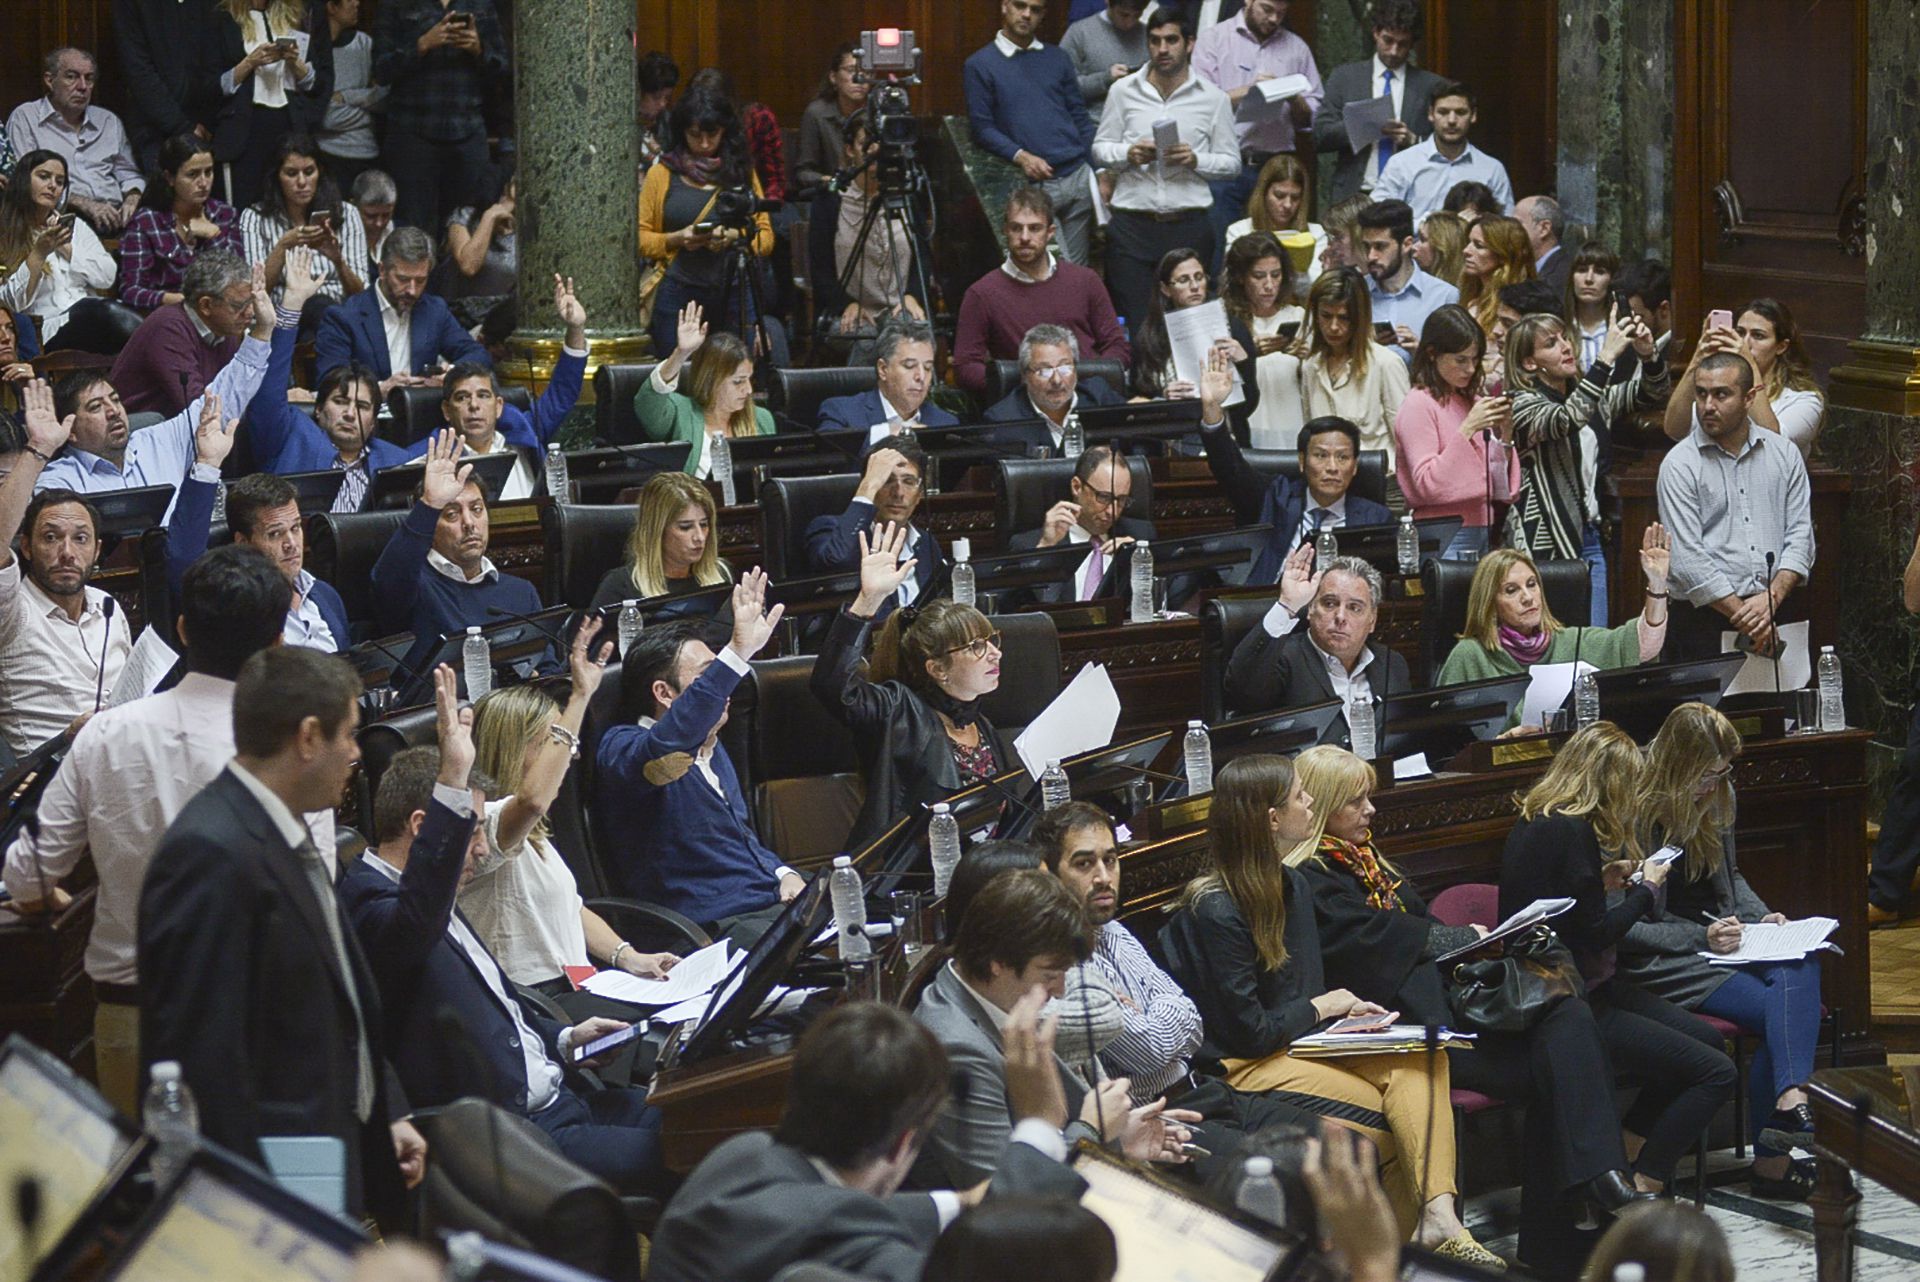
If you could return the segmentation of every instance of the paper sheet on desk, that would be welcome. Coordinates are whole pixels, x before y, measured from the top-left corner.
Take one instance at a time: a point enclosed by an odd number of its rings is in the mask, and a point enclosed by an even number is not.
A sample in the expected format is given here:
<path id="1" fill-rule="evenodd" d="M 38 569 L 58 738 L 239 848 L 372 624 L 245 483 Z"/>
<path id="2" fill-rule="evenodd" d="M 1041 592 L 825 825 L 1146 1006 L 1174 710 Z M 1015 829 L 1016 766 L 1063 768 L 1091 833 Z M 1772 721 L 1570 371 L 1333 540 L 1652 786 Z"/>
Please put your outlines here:
<path id="1" fill-rule="evenodd" d="M 1779 664 L 1779 690 L 1795 691 L 1807 688 L 1812 677 L 1809 649 L 1810 622 L 1802 621 L 1780 625 L 1777 631 L 1784 648 Z M 1771 692 L 1775 690 L 1775 661 L 1749 652 L 1745 661 L 1726 691 L 1727 695 L 1752 692 Z M 1732 631 L 1722 631 L 1722 653 L 1735 652 L 1739 634 Z"/>
<path id="2" fill-rule="evenodd" d="M 1530 683 L 1525 696 L 1519 725 L 1529 727 L 1540 727 L 1543 713 L 1557 712 L 1564 705 L 1577 674 L 1575 662 L 1535 664 L 1529 668 Z M 1577 664 L 1578 673 L 1598 671 L 1595 666 L 1581 659 Z"/>
<path id="3" fill-rule="evenodd" d="M 602 997 L 644 1006 L 669 1006 L 695 999 L 702 1001 L 745 957 L 744 953 L 729 957 L 730 940 L 723 939 L 682 959 L 663 980 L 642 979 L 622 971 L 599 971 L 585 982 L 584 989 Z"/>
<path id="4" fill-rule="evenodd" d="M 1241 121 L 1255 121 L 1277 116 L 1288 109 L 1285 105 L 1288 99 L 1311 92 L 1312 85 L 1304 75 L 1296 73 L 1287 76 L 1256 82 L 1243 97 L 1235 112 Z"/>
<path id="5" fill-rule="evenodd" d="M 1213 345 L 1230 334 L 1229 321 L 1221 300 L 1215 299 L 1199 305 L 1165 313 L 1165 323 L 1175 371 L 1175 379 L 1193 384 L 1197 391 Z M 1222 404 L 1228 406 L 1239 404 L 1246 399 L 1237 367 L 1230 367 L 1234 389 Z"/>
<path id="6" fill-rule="evenodd" d="M 1396 759 L 1393 768 L 1395 780 L 1404 780 L 1429 776 L 1433 773 L 1425 753 L 1419 752 L 1407 757 Z"/>
<path id="7" fill-rule="evenodd" d="M 1105 665 L 1090 663 L 1083 666 L 1063 691 L 1033 720 L 1015 741 L 1015 748 L 1030 776 L 1037 781 L 1045 771 L 1047 761 L 1064 759 L 1110 745 L 1120 715 L 1120 703 Z"/>
<path id="8" fill-rule="evenodd" d="M 105 701 L 105 707 L 112 708 L 150 694 L 179 660 L 179 656 L 161 637 L 162 629 L 147 627 L 136 640 L 120 675 Z"/>
<path id="9" fill-rule="evenodd" d="M 1381 141 L 1383 127 L 1395 118 L 1391 96 L 1383 95 L 1377 98 L 1347 102 L 1342 109 L 1342 122 L 1347 134 L 1350 148 L 1357 153 L 1364 153 Z"/>

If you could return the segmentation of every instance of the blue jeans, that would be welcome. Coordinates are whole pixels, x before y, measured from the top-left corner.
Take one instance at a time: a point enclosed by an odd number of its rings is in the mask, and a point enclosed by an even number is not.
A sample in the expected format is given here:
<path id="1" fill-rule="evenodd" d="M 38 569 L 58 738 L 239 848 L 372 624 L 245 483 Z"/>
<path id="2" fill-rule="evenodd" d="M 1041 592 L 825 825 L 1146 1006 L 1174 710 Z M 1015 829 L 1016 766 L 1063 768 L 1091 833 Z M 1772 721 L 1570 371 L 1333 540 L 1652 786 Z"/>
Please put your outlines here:
<path id="1" fill-rule="evenodd" d="M 1450 561 L 1474 561 L 1484 556 L 1490 544 L 1489 528 L 1484 526 L 1476 527 L 1462 525 L 1439 555 L 1439 559 Z"/>
<path id="2" fill-rule="evenodd" d="M 1819 961 L 1808 958 L 1793 962 L 1734 968 L 1732 974 L 1698 1006 L 1699 1011 L 1734 1023 L 1760 1036 L 1761 1044 L 1752 1057 L 1749 1082 L 1751 1127 L 1755 1141 L 1771 1115 L 1773 1101 L 1788 1089 L 1805 1084 L 1813 1072 L 1821 1009 Z M 1778 1156 L 1776 1151 L 1763 1149 L 1755 1142 L 1759 1156 Z"/>
<path id="3" fill-rule="evenodd" d="M 1610 622 L 1608 583 L 1608 572 L 1598 527 L 1591 523 L 1584 525 L 1581 558 L 1589 564 L 1591 588 L 1589 626 L 1606 627 Z"/>
<path id="4" fill-rule="evenodd" d="M 646 1103 L 645 1090 L 611 1088 L 581 1096 L 564 1086 L 555 1101 L 529 1118 L 552 1138 L 565 1156 L 624 1193 L 664 1195 L 675 1183 L 665 1170 L 660 1151 L 661 1115 Z"/>

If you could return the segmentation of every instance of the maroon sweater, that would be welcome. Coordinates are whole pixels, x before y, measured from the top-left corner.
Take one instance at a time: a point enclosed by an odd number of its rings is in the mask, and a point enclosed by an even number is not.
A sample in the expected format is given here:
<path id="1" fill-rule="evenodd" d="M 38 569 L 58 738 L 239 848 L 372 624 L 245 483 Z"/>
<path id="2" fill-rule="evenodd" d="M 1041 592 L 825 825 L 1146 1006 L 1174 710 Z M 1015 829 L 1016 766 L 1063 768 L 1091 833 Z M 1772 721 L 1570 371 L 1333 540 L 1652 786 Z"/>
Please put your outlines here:
<path id="1" fill-rule="evenodd" d="M 187 407 L 232 359 L 240 344 L 239 338 L 224 339 L 211 346 L 203 342 L 183 304 L 159 307 L 142 322 L 112 365 L 109 379 L 129 413 L 156 411 L 171 417 Z M 246 406 L 222 406 L 226 417 L 237 417 Z"/>
<path id="2" fill-rule="evenodd" d="M 988 361 L 1016 358 L 1023 335 L 1037 323 L 1060 324 L 1076 335 L 1081 359 L 1129 360 L 1129 345 L 1101 276 L 1087 268 L 1060 260 L 1051 278 L 1036 285 L 1018 282 L 997 266 L 967 289 L 961 305 L 953 349 L 953 365 L 960 387 L 976 393 L 985 389 Z"/>

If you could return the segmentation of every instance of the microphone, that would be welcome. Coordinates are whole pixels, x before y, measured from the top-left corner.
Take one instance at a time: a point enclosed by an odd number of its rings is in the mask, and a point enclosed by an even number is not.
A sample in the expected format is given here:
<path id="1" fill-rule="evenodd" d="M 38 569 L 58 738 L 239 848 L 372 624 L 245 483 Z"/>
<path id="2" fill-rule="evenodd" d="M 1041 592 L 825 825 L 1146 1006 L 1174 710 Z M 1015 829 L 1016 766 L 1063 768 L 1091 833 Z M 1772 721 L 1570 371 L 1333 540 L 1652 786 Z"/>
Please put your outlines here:
<path id="1" fill-rule="evenodd" d="M 103 596 L 102 607 L 104 626 L 101 655 L 97 668 L 96 693 L 94 711 L 98 712 L 101 708 L 104 692 L 104 667 L 110 646 L 111 623 L 117 604 L 115 599 L 110 593 Z"/>
<path id="2" fill-rule="evenodd" d="M 1775 622 L 1773 602 L 1770 586 L 1777 555 L 1769 549 L 1765 554 L 1766 580 L 1762 585 L 1767 601 L 1767 616 L 1770 635 L 1777 702 L 1784 703 L 1781 687 L 1781 662 L 1783 647 Z"/>

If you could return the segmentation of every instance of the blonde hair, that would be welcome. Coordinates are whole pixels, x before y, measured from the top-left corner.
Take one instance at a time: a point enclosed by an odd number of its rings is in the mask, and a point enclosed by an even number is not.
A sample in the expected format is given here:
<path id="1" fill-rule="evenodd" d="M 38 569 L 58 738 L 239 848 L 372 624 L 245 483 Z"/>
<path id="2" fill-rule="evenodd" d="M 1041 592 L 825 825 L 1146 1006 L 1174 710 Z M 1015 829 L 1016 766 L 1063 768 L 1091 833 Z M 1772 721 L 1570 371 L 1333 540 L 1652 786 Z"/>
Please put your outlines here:
<path id="1" fill-rule="evenodd" d="M 1262 965 L 1273 972 L 1282 968 L 1288 958 L 1284 937 L 1288 910 L 1286 868 L 1276 847 L 1269 812 L 1285 805 L 1297 782 L 1290 760 L 1273 754 L 1251 754 L 1229 761 L 1216 776 L 1209 818 L 1212 870 L 1190 882 L 1181 896 L 1181 906 L 1188 909 L 1207 894 L 1228 894 L 1247 922 Z"/>
<path id="2" fill-rule="evenodd" d="M 1346 749 L 1329 743 L 1305 749 L 1292 760 L 1295 774 L 1312 799 L 1313 827 L 1310 835 L 1291 848 L 1283 857 L 1287 866 L 1298 866 L 1308 862 L 1322 863 L 1318 848 L 1330 817 L 1344 806 L 1371 793 L 1377 785 L 1377 775 L 1372 765 Z M 1391 875 L 1397 872 L 1382 856 L 1379 861 Z"/>
<path id="3" fill-rule="evenodd" d="M 282 31 L 304 29 L 305 7 L 299 0 L 271 0 L 263 12 L 270 29 Z M 219 0 L 219 6 L 233 21 L 244 29 L 248 26 L 248 15 L 254 8 L 249 0 Z"/>
<path id="4" fill-rule="evenodd" d="M 1475 223 L 1496 261 L 1491 273 L 1485 277 L 1463 277 L 1460 302 L 1469 309 L 1485 331 L 1492 332 L 1497 316 L 1500 288 L 1536 278 L 1535 257 L 1531 241 L 1523 225 L 1518 220 L 1502 215 L 1485 215 Z"/>
<path id="5" fill-rule="evenodd" d="M 1421 225 L 1421 234 L 1432 247 L 1435 255 L 1434 265 L 1430 270 L 1431 274 L 1457 287 L 1461 282 L 1464 249 L 1468 234 L 1468 224 L 1457 214 L 1442 210 L 1431 213 Z"/>
<path id="6" fill-rule="evenodd" d="M 1638 863 L 1643 851 L 1636 825 L 1640 787 L 1646 771 L 1642 752 L 1629 735 L 1613 723 L 1601 720 L 1579 730 L 1560 748 L 1546 774 L 1518 799 L 1520 817 L 1529 821 L 1554 815 L 1587 820 L 1603 852 Z"/>
<path id="7" fill-rule="evenodd" d="M 1716 872 L 1724 858 L 1723 836 L 1733 822 L 1735 799 L 1730 775 L 1719 779 L 1708 797 L 1696 800 L 1694 791 L 1702 777 L 1721 762 L 1732 762 L 1740 753 L 1743 741 L 1730 721 L 1717 710 L 1697 701 L 1673 708 L 1648 747 L 1641 828 L 1648 845 L 1652 845 L 1654 827 L 1661 829 L 1661 841 L 1685 848 L 1689 880 L 1698 881 Z"/>
<path id="8" fill-rule="evenodd" d="M 1497 598 L 1513 566 L 1523 565 L 1538 578 L 1538 568 L 1529 552 L 1520 548 L 1507 547 L 1490 552 L 1479 562 L 1470 585 L 1465 625 L 1458 638 L 1476 641 L 1490 651 L 1500 651 Z M 1541 626 L 1549 634 L 1561 630 L 1563 626 L 1552 613 L 1542 585 L 1541 594 Z"/>
<path id="9" fill-rule="evenodd" d="M 1313 196 L 1312 179 L 1307 169 L 1293 152 L 1277 152 L 1265 162 L 1258 173 L 1255 187 L 1248 200 L 1246 212 L 1252 223 L 1252 230 L 1262 232 L 1307 231 Z M 1301 198 L 1293 226 L 1283 228 L 1273 224 L 1267 211 L 1266 200 L 1269 188 L 1280 182 L 1292 182 L 1301 188 Z"/>
<path id="10" fill-rule="evenodd" d="M 1502 355 L 1505 363 L 1506 381 L 1509 392 L 1536 390 L 1541 381 L 1539 371 L 1525 368 L 1525 361 L 1532 359 L 1541 339 L 1567 335 L 1567 325 L 1559 316 L 1548 313 L 1536 313 L 1524 317 L 1509 328 Z"/>
<path id="11" fill-rule="evenodd" d="M 663 551 L 664 534 L 688 506 L 699 505 L 710 523 L 710 534 L 699 561 L 692 567 L 691 576 L 702 588 L 732 581 L 730 569 L 719 557 L 720 542 L 716 504 L 706 486 L 685 472 L 661 472 L 648 479 L 636 501 L 636 520 L 627 548 L 627 570 L 634 589 L 642 599 L 664 595 L 668 590 Z"/>
<path id="12" fill-rule="evenodd" d="M 555 700 L 536 685 L 524 684 L 493 690 L 475 703 L 473 733 L 476 769 L 489 777 L 495 784 L 498 798 L 515 795 L 521 787 L 527 750 L 548 737 L 548 729 L 560 709 Z M 542 841 L 548 837 L 548 822 L 543 815 L 530 834 L 531 840 Z"/>
<path id="13" fill-rule="evenodd" d="M 684 388 L 686 396 L 704 411 L 713 403 L 720 385 L 735 375 L 741 365 L 751 363 L 751 354 L 742 339 L 728 332 L 714 332 L 709 334 L 687 363 Z M 750 396 L 743 406 L 728 421 L 726 430 L 729 437 L 749 437 L 757 434 L 756 401 Z"/>

